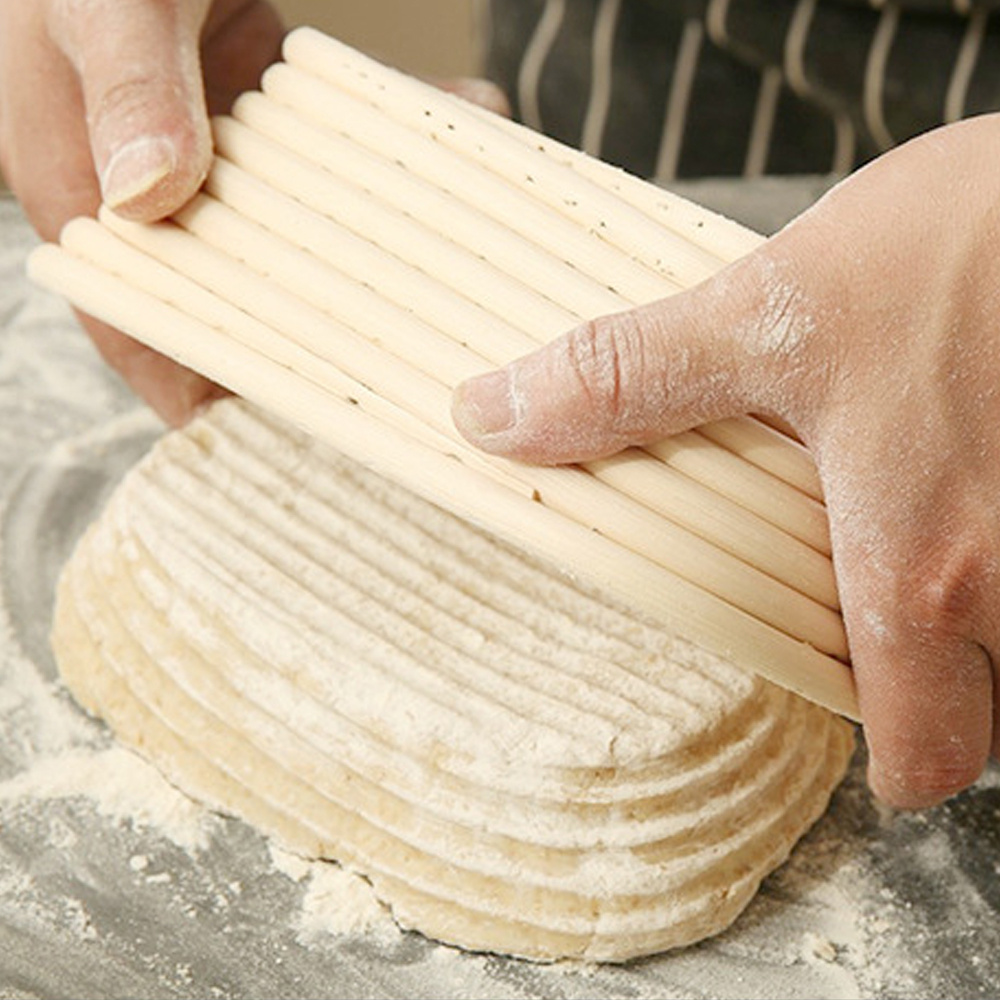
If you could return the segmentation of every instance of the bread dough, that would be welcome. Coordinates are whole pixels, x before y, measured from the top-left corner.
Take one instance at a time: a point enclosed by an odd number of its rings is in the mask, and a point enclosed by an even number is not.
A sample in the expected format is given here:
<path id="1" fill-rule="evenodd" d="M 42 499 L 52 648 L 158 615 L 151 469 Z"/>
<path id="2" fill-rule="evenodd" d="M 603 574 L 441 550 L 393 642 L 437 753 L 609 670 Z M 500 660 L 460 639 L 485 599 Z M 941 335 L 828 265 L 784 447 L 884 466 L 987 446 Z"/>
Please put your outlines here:
<path id="1" fill-rule="evenodd" d="M 60 582 L 53 638 L 61 674 L 79 701 L 191 795 L 248 821 L 304 856 L 331 859 L 366 876 L 402 926 L 458 946 L 548 960 L 566 957 L 619 961 L 690 943 L 726 928 L 825 807 L 854 749 L 852 727 L 822 709 L 650 626 L 636 616 L 241 401 L 225 399 L 184 430 L 169 433 L 123 481 L 68 563 Z"/>

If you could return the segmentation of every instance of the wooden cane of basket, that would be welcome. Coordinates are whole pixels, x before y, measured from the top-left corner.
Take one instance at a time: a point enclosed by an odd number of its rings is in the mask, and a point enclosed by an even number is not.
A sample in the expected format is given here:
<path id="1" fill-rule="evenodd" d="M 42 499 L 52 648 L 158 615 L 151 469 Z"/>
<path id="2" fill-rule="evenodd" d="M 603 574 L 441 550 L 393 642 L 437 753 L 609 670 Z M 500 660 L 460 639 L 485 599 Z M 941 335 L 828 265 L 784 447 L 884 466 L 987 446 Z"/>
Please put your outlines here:
<path id="1" fill-rule="evenodd" d="M 450 419 L 451 392 L 460 381 L 512 360 L 585 319 L 648 302 L 690 287 L 760 244 L 758 235 L 643 181 L 375 62 L 314 30 L 302 28 L 287 37 L 283 60 L 265 73 L 261 92 L 247 93 L 214 126 L 217 156 L 202 193 L 168 221 L 151 226 L 125 222 L 109 211 L 68 224 L 59 244 L 39 247 L 28 262 L 32 278 L 97 317 L 327 441 L 352 458 L 495 534 L 546 558 L 681 636 L 850 718 L 859 715 L 831 560 L 828 527 L 816 471 L 800 443 L 752 417 L 722 421 L 604 460 L 559 469 L 528 466 L 479 453 L 460 437 Z"/>

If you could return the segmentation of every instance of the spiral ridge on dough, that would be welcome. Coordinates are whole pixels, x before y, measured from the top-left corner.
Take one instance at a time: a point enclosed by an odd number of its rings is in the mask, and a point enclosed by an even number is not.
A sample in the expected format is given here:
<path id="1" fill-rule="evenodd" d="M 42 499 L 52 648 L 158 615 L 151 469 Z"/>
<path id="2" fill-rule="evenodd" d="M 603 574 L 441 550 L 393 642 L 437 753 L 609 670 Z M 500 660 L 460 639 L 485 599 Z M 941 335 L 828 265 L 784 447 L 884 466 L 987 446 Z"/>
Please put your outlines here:
<path id="1" fill-rule="evenodd" d="M 52 641 L 63 676 L 78 700 L 191 794 L 254 824 L 305 856 L 333 859 L 366 876 L 401 924 L 458 946 L 549 960 L 568 957 L 616 962 L 693 942 L 728 925 L 824 809 L 853 752 L 852 727 L 825 710 L 676 638 L 547 565 L 365 469 L 318 441 L 241 401 L 225 399 L 183 431 L 170 432 L 126 478 L 77 548 L 61 579 Z"/>

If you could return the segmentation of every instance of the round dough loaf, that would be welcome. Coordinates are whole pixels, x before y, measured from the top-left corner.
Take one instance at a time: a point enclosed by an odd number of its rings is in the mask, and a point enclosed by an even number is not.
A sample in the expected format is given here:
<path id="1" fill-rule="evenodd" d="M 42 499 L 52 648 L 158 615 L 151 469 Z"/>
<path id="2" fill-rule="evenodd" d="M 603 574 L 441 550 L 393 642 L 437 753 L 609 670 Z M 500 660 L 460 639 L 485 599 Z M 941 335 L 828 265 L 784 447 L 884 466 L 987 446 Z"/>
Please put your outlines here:
<path id="1" fill-rule="evenodd" d="M 356 465 L 314 440 L 237 400 L 224 400 L 187 428 L 167 434 L 124 480 L 77 548 L 60 581 L 53 640 L 62 675 L 79 701 L 192 795 L 250 822 L 305 856 L 335 860 L 367 877 L 400 924 L 454 945 L 539 959 L 624 960 L 693 942 L 726 928 L 825 807 L 854 750 L 853 728 L 830 713 L 665 633 L 540 563 Z"/>

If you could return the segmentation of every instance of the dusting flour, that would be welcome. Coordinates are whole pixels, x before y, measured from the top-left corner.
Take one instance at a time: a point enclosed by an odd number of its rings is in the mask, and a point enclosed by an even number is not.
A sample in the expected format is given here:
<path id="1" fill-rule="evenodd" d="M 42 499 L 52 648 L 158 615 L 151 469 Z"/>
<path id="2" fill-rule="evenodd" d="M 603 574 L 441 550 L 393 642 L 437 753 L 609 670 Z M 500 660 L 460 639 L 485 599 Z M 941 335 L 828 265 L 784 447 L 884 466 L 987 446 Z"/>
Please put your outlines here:
<path id="1" fill-rule="evenodd" d="M 6 803 L 77 798 L 87 800 L 99 815 L 138 832 L 151 832 L 192 855 L 207 851 L 221 828 L 222 819 L 176 789 L 158 771 L 134 753 L 119 746 L 96 750 L 81 748 L 37 760 L 29 769 L 0 784 L 0 808 Z M 333 863 L 304 860 L 272 844 L 268 847 L 274 870 L 304 887 L 300 912 L 295 919 L 296 938 L 304 945 L 314 944 L 329 936 L 371 934 L 382 940 L 399 933 L 387 910 L 377 900 L 369 882 Z M 141 852 L 127 859 L 130 870 L 146 874 L 151 859 Z M 149 883 L 170 882 L 168 871 L 145 876 Z"/>
<path id="2" fill-rule="evenodd" d="M 275 869 L 293 881 L 305 885 L 302 907 L 297 924 L 297 940 L 306 945 L 318 943 L 328 936 L 368 934 L 384 941 L 400 933 L 385 907 L 377 899 L 369 883 L 364 879 L 347 871 L 336 863 L 306 860 L 272 845 L 268 849 Z"/>
<path id="3" fill-rule="evenodd" d="M 992 911 L 971 876 L 955 877 L 961 860 L 953 843 L 957 819 L 937 814 L 942 830 L 919 818 L 894 816 L 875 809 L 865 791 L 860 759 L 830 812 L 783 869 L 767 880 L 754 903 L 732 929 L 704 944 L 624 968 L 572 964 L 542 967 L 458 951 L 398 930 L 366 881 L 330 863 L 304 861 L 190 801 L 136 755 L 111 743 L 103 729 L 88 720 L 26 653 L 6 609 L 0 604 L 0 710 L 5 718 L 0 747 L 0 949 L 31 939 L 35 966 L 58 948 L 74 962 L 55 993 L 70 994 L 86 961 L 95 961 L 95 995 L 108 995 L 106 970 L 134 955 L 144 971 L 114 972 L 119 994 L 189 992 L 209 981 L 199 969 L 228 969 L 234 981 L 217 996 L 246 996 L 237 972 L 252 963 L 254 990 L 272 995 L 325 994 L 332 984 L 351 983 L 344 991 L 359 996 L 550 997 L 772 997 L 987 996 L 994 942 Z M 934 963 L 935 947 L 949 928 L 916 892 L 915 872 L 946 895 L 947 912 L 960 915 L 963 927 L 950 930 L 957 963 Z M 1000 783 L 994 773 L 982 782 L 981 795 L 1000 797 Z M 38 859 L 19 864 L 28 842 Z M 56 807 L 64 801 L 84 808 L 65 814 Z M 115 838 L 103 838 L 102 826 L 115 831 Z M 0 989 L 6 961 L 0 952 Z M 119 913 L 135 914 L 122 925 Z"/>
<path id="4" fill-rule="evenodd" d="M 0 784 L 0 803 L 27 798 L 44 800 L 84 797 L 91 801 L 97 813 L 118 823 L 129 823 L 138 831 L 151 830 L 183 849 L 193 852 L 207 850 L 219 819 L 170 785 L 157 771 L 131 751 L 117 746 L 101 750 L 78 749 L 39 760 L 26 771 Z"/>
<path id="5" fill-rule="evenodd" d="M 539 966 L 458 951 L 391 928 L 365 882 L 333 866 L 306 862 L 267 846 L 253 831 L 188 803 L 145 762 L 110 745 L 107 734 L 70 703 L 56 683 L 45 643 L 54 576 L 69 554 L 63 523 L 85 524 L 95 515 L 94 498 L 80 488 L 105 477 L 122 450 L 116 433 L 85 438 L 77 451 L 62 449 L 49 496 L 65 501 L 57 521 L 15 489 L 24 471 L 50 448 L 127 411 L 134 403 L 98 361 L 64 305 L 30 290 L 23 278 L 23 251 L 34 239 L 13 203 L 0 198 L 0 740 L 0 997 L 85 996 L 274 997 L 596 998 L 995 997 L 1000 979 L 1000 774 L 994 769 L 969 794 L 925 816 L 901 816 L 875 811 L 865 789 L 862 756 L 823 820 L 729 931 L 701 945 L 625 967 Z M 796 338 L 778 323 L 759 341 L 767 350 L 789 350 Z M 87 473 L 76 479 L 58 478 L 75 467 Z M 11 550 L 19 546 L 27 557 L 12 563 Z"/>

